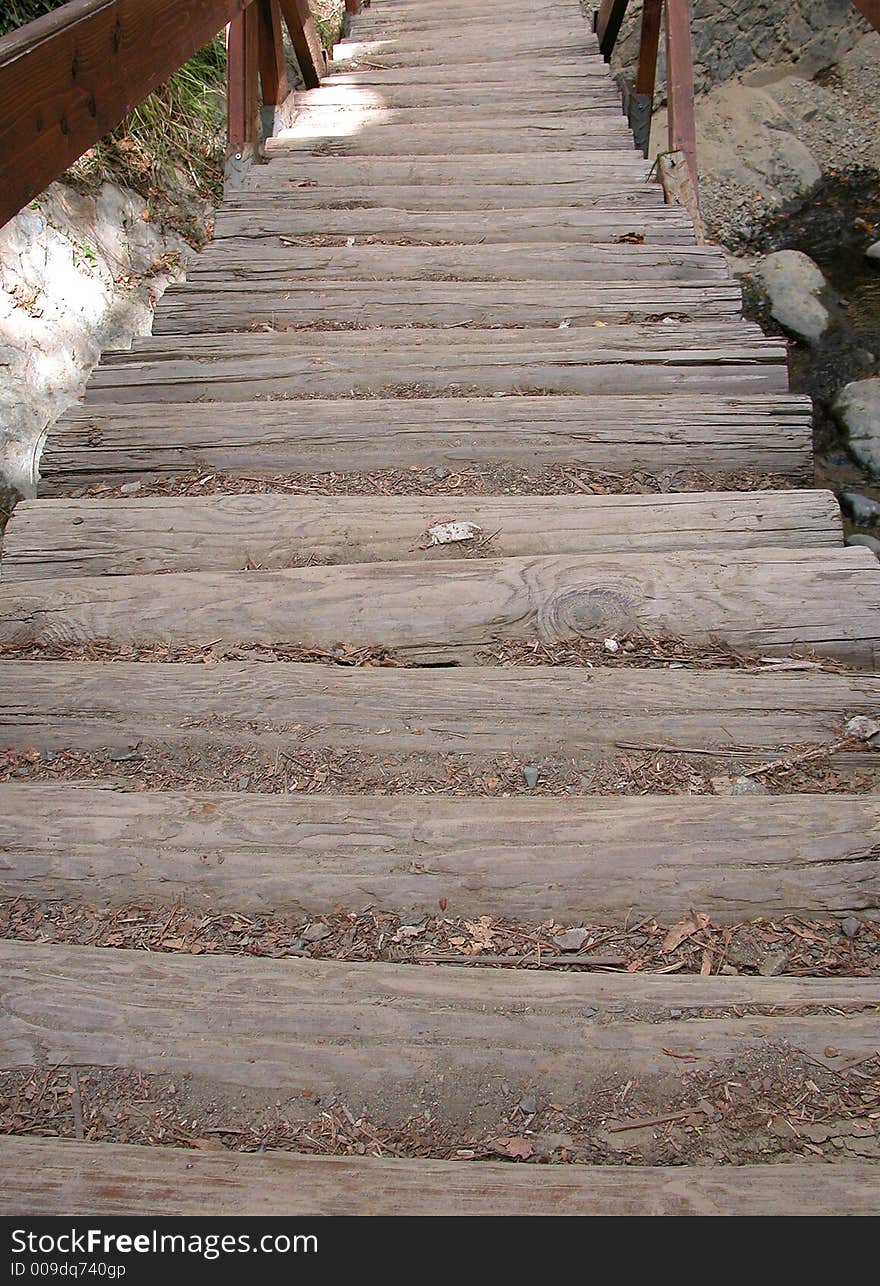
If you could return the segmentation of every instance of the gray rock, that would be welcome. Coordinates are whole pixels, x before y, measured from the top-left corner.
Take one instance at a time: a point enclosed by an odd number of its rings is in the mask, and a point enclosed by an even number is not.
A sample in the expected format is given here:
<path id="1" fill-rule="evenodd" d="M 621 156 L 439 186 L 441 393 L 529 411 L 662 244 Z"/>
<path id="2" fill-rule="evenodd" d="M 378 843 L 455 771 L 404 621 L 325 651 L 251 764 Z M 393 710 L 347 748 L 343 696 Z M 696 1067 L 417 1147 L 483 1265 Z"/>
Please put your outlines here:
<path id="1" fill-rule="evenodd" d="M 855 716 L 847 721 L 844 731 L 847 736 L 856 737 L 864 741 L 868 741 L 880 734 L 880 723 L 866 716 Z"/>
<path id="2" fill-rule="evenodd" d="M 537 786 L 540 774 L 539 768 L 534 765 L 528 765 L 523 767 L 523 774 L 526 784 L 529 789 L 533 789 Z"/>
<path id="3" fill-rule="evenodd" d="M 873 265 L 880 268 L 880 240 L 869 246 L 865 253 L 865 258 Z"/>
<path id="4" fill-rule="evenodd" d="M 554 941 L 561 951 L 566 952 L 570 952 L 578 951 L 584 944 L 589 936 L 588 930 L 581 928 L 573 928 L 565 931 L 559 934 L 554 936 Z"/>
<path id="5" fill-rule="evenodd" d="M 846 545 L 855 546 L 863 546 L 869 549 L 880 559 L 880 540 L 870 535 L 861 533 L 857 533 L 847 538 Z"/>
<path id="6" fill-rule="evenodd" d="M 854 916 L 849 916 L 841 923 L 841 930 L 846 937 L 853 939 L 858 935 L 861 925 L 859 920 Z"/>
<path id="7" fill-rule="evenodd" d="M 770 793 L 767 787 L 754 778 L 750 777 L 740 776 L 734 782 L 731 793 L 738 796 L 753 795 L 766 795 Z"/>
<path id="8" fill-rule="evenodd" d="M 758 967 L 759 974 L 766 977 L 778 976 L 783 972 L 787 965 L 788 961 L 788 956 L 786 952 L 782 951 L 770 952 L 763 958 Z"/>
<path id="9" fill-rule="evenodd" d="M 837 394 L 832 403 L 832 412 L 848 436 L 850 450 L 857 460 L 876 477 L 880 477 L 880 377 L 874 377 L 849 383 Z"/>
<path id="10" fill-rule="evenodd" d="M 112 748 L 108 753 L 108 757 L 111 762 L 118 763 L 133 761 L 143 758 L 135 749 L 127 748 Z"/>
<path id="11" fill-rule="evenodd" d="M 532 1115 L 536 1113 L 538 1109 L 538 1098 L 536 1089 L 530 1088 L 524 1094 L 519 1103 L 520 1108 L 526 1115 Z"/>
<path id="12" fill-rule="evenodd" d="M 136 480 L 122 484 L 120 488 L 120 494 L 127 495 L 136 494 L 141 488 L 141 482 Z"/>
<path id="13" fill-rule="evenodd" d="M 843 507 L 857 525 L 875 525 L 880 523 L 880 503 L 859 493 L 848 492 L 841 495 L 841 503 Z"/>
<path id="14" fill-rule="evenodd" d="M 325 939 L 331 935 L 331 930 L 326 924 L 319 922 L 313 922 L 307 926 L 301 937 L 307 942 L 317 942 Z"/>
<path id="15" fill-rule="evenodd" d="M 785 329 L 797 337 L 810 343 L 815 343 L 826 333 L 832 318 L 822 299 L 828 287 L 820 268 L 806 255 L 796 250 L 783 250 L 765 256 L 755 274 L 755 279 L 767 294 L 773 318 Z"/>

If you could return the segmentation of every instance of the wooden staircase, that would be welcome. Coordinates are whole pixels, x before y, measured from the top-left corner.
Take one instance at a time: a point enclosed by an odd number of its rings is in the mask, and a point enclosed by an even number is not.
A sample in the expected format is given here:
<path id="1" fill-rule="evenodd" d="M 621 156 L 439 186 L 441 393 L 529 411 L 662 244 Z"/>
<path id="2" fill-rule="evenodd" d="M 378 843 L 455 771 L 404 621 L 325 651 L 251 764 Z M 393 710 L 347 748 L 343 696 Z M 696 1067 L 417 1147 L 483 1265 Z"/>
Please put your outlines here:
<path id="1" fill-rule="evenodd" d="M 14 510 L 0 562 L 0 1005 L 1 1211 L 12 1213 L 878 1213 L 880 1154 L 880 763 L 871 723 L 880 708 L 880 568 L 867 548 L 845 548 L 834 496 L 810 489 L 810 403 L 789 393 L 785 346 L 740 318 L 740 294 L 717 247 L 697 244 L 688 214 L 665 200 L 620 115 L 619 97 L 577 0 L 380 0 L 360 14 L 321 87 L 298 96 L 299 115 L 218 213 L 215 240 L 159 306 L 153 336 L 103 358 L 82 401 L 48 435 L 41 497 Z M 745 959 L 742 940 L 778 946 Z"/>

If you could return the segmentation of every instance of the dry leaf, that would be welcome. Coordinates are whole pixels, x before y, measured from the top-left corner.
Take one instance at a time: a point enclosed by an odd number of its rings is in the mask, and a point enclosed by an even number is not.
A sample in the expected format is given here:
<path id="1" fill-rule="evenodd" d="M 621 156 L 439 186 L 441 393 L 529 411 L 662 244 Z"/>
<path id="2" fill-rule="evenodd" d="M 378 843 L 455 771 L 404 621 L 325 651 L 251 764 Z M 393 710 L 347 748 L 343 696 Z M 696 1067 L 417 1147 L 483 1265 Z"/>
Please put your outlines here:
<path id="1" fill-rule="evenodd" d="M 528 1140 L 520 1137 L 495 1139 L 495 1150 L 502 1154 L 515 1159 L 527 1159 L 531 1157 L 534 1151 L 533 1146 Z"/>
<path id="2" fill-rule="evenodd" d="M 707 927 L 710 922 L 709 916 L 691 911 L 687 917 L 670 928 L 663 940 L 661 950 L 663 954 L 669 954 L 695 933 Z"/>

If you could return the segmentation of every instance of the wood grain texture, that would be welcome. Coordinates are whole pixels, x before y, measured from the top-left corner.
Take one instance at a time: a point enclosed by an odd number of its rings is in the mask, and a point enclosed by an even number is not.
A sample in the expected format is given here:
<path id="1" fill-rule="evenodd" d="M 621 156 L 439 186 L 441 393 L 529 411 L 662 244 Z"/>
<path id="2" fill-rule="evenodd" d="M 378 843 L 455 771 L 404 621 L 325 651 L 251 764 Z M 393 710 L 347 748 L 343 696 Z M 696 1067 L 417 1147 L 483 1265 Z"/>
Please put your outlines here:
<path id="1" fill-rule="evenodd" d="M 826 1060 L 831 1045 L 843 1063 L 875 1053 L 880 980 L 588 975 L 330 962 L 204 957 L 2 941 L 0 945 L 0 1068 L 91 1066 L 188 1076 L 221 1106 L 242 1105 L 241 1088 L 268 1103 L 312 1087 L 367 1107 L 373 1120 L 400 1122 L 430 1100 L 435 1119 L 469 1124 L 499 1118 L 502 1107 L 533 1086 L 541 1100 L 567 1105 L 588 1101 L 597 1088 L 631 1079 L 660 1102 L 681 1093 L 682 1060 L 692 1072 L 724 1064 L 734 1070 L 769 1048 Z M 772 1015 L 752 1014 L 755 1005 L 772 1007 Z"/>
<path id="2" fill-rule="evenodd" d="M 517 184 L 514 190 L 508 182 L 487 183 L 482 185 L 457 182 L 455 173 L 436 175 L 436 182 L 422 184 L 373 182 L 357 191 L 343 184 L 336 186 L 291 177 L 266 187 L 274 206 L 316 211 L 394 207 L 403 212 L 430 212 L 441 210 L 456 212 L 541 208 L 587 209 L 605 212 L 627 207 L 635 211 L 653 211 L 666 208 L 661 184 L 611 173 L 604 181 L 561 181 Z M 243 187 L 229 197 L 229 208 L 260 202 L 262 190 Z M 682 210 L 678 206 L 672 213 L 681 218 Z"/>
<path id="3" fill-rule="evenodd" d="M 880 661 L 880 569 L 870 549 L 853 547 L 839 550 L 749 550 L 722 564 L 714 550 L 659 554 L 648 562 L 639 554 L 534 556 L 525 558 L 362 564 L 274 571 L 206 572 L 109 577 L 72 577 L 12 583 L 0 594 L 0 642 L 41 644 L 103 640 L 120 644 L 161 642 L 202 645 L 215 640 L 226 644 L 289 643 L 326 649 L 339 643 L 380 646 L 409 661 L 447 663 L 467 658 L 494 639 L 539 637 L 544 640 L 621 637 L 633 632 L 703 642 L 714 637 L 749 652 L 784 654 L 801 647 L 870 670 Z"/>
<path id="4" fill-rule="evenodd" d="M 262 241 L 302 238 L 305 245 L 312 236 L 334 237 L 343 242 L 350 236 L 381 242 L 407 238 L 413 244 L 451 243 L 466 244 L 574 242 L 610 242 L 622 236 L 644 237 L 646 243 L 656 245 L 693 245 L 693 229 L 683 212 L 664 206 L 648 213 L 624 207 L 609 211 L 576 207 L 476 211 L 406 211 L 393 207 L 383 208 L 323 209 L 319 215 L 279 200 L 268 204 L 242 195 L 238 201 L 229 200 L 216 212 L 214 245 L 256 251 Z"/>
<path id="5" fill-rule="evenodd" d="M 407 157 L 440 155 L 543 154 L 592 149 L 606 151 L 615 146 L 622 150 L 632 147 L 632 134 L 622 117 L 596 119 L 591 115 L 581 120 L 552 126 L 526 123 L 506 128 L 502 125 L 453 123 L 448 121 L 445 129 L 438 124 L 402 124 L 374 126 L 369 121 L 361 121 L 359 128 L 352 131 L 344 121 L 317 127 L 302 119 L 283 134 L 267 141 L 267 153 L 274 157 L 310 157 L 314 155 Z"/>
<path id="6" fill-rule="evenodd" d="M 592 75 L 587 73 L 569 81 L 546 80 L 540 87 L 518 84 L 514 101 L 512 84 L 493 82 L 490 68 L 488 79 L 454 82 L 423 82 L 401 79 L 379 83 L 356 76 L 338 75 L 325 78 L 320 88 L 295 95 L 292 106 L 303 109 L 352 108 L 411 109 L 417 111 L 443 109 L 466 115 L 473 110 L 496 110 L 500 116 L 509 115 L 515 103 L 529 119 L 546 112 L 586 113 L 595 104 L 621 112 L 620 94 L 603 69 Z"/>
<path id="7" fill-rule="evenodd" d="M 439 497 L 276 496 L 258 495 L 109 500 L 31 500 L 18 503 L 5 531 L 0 583 L 62 575 L 110 575 L 207 570 L 239 570 L 248 565 L 282 569 L 298 562 L 349 563 L 420 559 L 441 561 L 461 556 L 472 543 L 432 546 L 424 534 L 435 522 L 466 521 L 480 528 L 493 556 L 563 553 L 645 552 L 711 548 L 730 550 L 776 545 L 797 548 L 842 546 L 840 508 L 832 492 L 682 493 L 659 496 Z"/>
<path id="8" fill-rule="evenodd" d="M 488 40 L 482 41 L 468 33 L 458 36 L 453 32 L 443 40 L 442 56 L 447 66 L 456 65 L 462 69 L 488 66 L 495 62 L 512 69 L 526 59 L 535 69 L 558 59 L 576 61 L 590 54 L 590 43 L 578 33 L 568 33 L 557 28 L 558 36 L 549 47 L 543 31 L 534 27 L 525 31 L 497 29 Z M 363 40 L 347 39 L 334 46 L 331 71 L 358 70 L 362 65 L 380 69 L 405 68 L 411 77 L 414 69 L 425 68 L 434 70 L 441 50 L 430 37 L 416 34 L 411 39 L 401 36 L 390 39 Z"/>
<path id="9" fill-rule="evenodd" d="M 722 396 L 716 389 L 706 394 L 632 397 L 545 397 L 319 400 L 171 404 L 110 402 L 72 408 L 51 430 L 40 462 L 43 493 L 105 479 L 125 480 L 142 475 L 172 475 L 199 467 L 256 475 L 408 467 L 458 467 L 468 462 L 563 463 L 622 472 L 641 469 L 669 477 L 674 485 L 675 471 L 696 468 L 712 472 L 747 469 L 803 479 L 811 465 L 811 403 L 792 395 Z"/>
<path id="10" fill-rule="evenodd" d="M 253 1216 L 582 1216 L 755 1216 L 877 1215 L 880 1211 L 875 1168 L 869 1163 L 820 1164 L 800 1161 L 786 1164 L 783 1183 L 774 1167 L 763 1165 L 720 1167 L 552 1166 L 535 1170 L 506 1163 L 309 1156 L 283 1152 L 208 1154 L 191 1150 L 48 1139 L 0 1138 L 0 1162 L 5 1174 L 0 1211 L 5 1216 L 132 1216 L 147 1208 L 156 1216 Z"/>
<path id="11" fill-rule="evenodd" d="M 117 790 L 103 785 L 38 783 L 0 783 L 4 833 L 0 846 L 0 883 L 4 896 L 66 901 L 95 907 L 183 903 L 202 913 L 319 915 L 341 907 L 359 913 L 368 907 L 414 917 L 433 913 L 444 898 L 451 916 L 502 916 L 516 920 L 603 923 L 650 916 L 672 923 L 694 907 L 726 924 L 759 917 L 843 915 L 880 909 L 880 799 L 870 795 L 728 797 L 450 799 L 429 795 L 362 796 Z"/>
<path id="12" fill-rule="evenodd" d="M 380 331 L 360 331 L 356 348 L 344 332 L 240 333 L 232 350 L 224 336 L 152 337 L 134 341 L 130 352 L 108 353 L 89 379 L 86 404 L 153 400 L 166 403 L 251 400 L 256 397 L 372 397 L 399 387 L 423 397 L 446 393 L 512 393 L 599 394 L 650 393 L 655 399 L 669 392 L 780 393 L 788 390 L 785 344 L 765 338 L 757 327 L 733 321 L 647 325 L 610 325 L 590 332 L 588 345 L 580 332 L 500 330 L 397 331 L 392 340 Z"/>
<path id="13" fill-rule="evenodd" d="M 558 242 L 550 252 L 545 245 L 507 243 L 488 246 L 391 246 L 377 245 L 310 247 L 262 246 L 259 254 L 219 246 L 203 255 L 188 274 L 188 283 L 198 287 L 239 283 L 246 289 L 259 289 L 262 285 L 307 284 L 318 286 L 337 279 L 344 282 L 433 279 L 449 292 L 458 281 L 491 282 L 502 303 L 507 281 L 637 283 L 649 294 L 653 282 L 730 283 L 731 277 L 724 256 L 713 246 L 580 245 Z"/>
<path id="14" fill-rule="evenodd" d="M 850 673 L 709 671 L 550 667 L 459 667 L 453 670 L 327 667 L 296 663 L 227 662 L 220 666 L 110 662 L 50 662 L 0 660 L 0 747 L 49 750 L 72 748 L 90 751 L 141 743 L 195 751 L 209 743 L 221 748 L 294 747 L 413 756 L 429 752 L 470 757 L 514 754 L 538 762 L 547 758 L 596 760 L 622 754 L 666 750 L 705 765 L 706 752 L 764 762 L 784 755 L 793 745 L 835 743 L 852 715 L 875 715 L 880 698 L 880 676 Z M 859 759 L 870 766 L 879 759 L 872 753 Z"/>
<path id="15" fill-rule="evenodd" d="M 717 321 L 740 316 L 741 290 L 734 281 L 719 281 L 705 285 L 691 281 L 577 282 L 531 282 L 327 280 L 304 274 L 304 283 L 290 277 L 281 285 L 269 277 L 248 281 L 240 271 L 196 278 L 186 285 L 166 290 L 155 316 L 153 335 L 236 332 L 258 327 L 279 330 L 308 327 L 345 328 L 375 327 L 440 329 L 447 327 L 485 328 L 493 326 L 559 329 L 563 322 L 580 329 L 594 327 L 597 320 L 613 324 L 668 317 Z"/>
<path id="16" fill-rule="evenodd" d="M 502 185 L 509 188 L 507 206 L 518 204 L 520 187 L 542 188 L 555 184 L 604 187 L 616 180 L 649 187 L 651 166 L 639 153 L 618 150 L 590 150 L 548 153 L 539 160 L 527 154 L 494 154 L 487 156 L 438 156 L 407 158 L 326 156 L 317 158 L 274 156 L 267 165 L 253 167 L 242 187 L 249 192 L 282 191 L 286 188 L 313 184 L 342 189 L 362 189 L 375 186 L 442 186 L 450 179 L 458 185 L 476 188 Z"/>

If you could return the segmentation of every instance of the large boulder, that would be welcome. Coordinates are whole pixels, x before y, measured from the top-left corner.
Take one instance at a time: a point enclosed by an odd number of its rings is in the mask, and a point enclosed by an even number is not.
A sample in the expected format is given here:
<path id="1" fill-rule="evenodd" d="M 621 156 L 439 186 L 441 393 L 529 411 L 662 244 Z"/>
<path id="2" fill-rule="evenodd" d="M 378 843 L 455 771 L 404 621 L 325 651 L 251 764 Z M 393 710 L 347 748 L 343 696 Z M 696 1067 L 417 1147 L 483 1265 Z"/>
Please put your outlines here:
<path id="1" fill-rule="evenodd" d="M 880 377 L 875 377 L 849 383 L 838 393 L 833 402 L 832 409 L 836 418 L 846 432 L 851 453 L 874 477 L 880 477 Z"/>
<path id="2" fill-rule="evenodd" d="M 783 328 L 795 336 L 810 343 L 816 343 L 824 335 L 831 323 L 831 316 L 824 302 L 829 287 L 820 269 L 807 255 L 795 250 L 783 250 L 767 255 L 760 263 L 755 274 L 756 281 L 763 287 L 769 300 L 771 315 Z"/>
<path id="3" fill-rule="evenodd" d="M 871 244 L 865 252 L 866 259 L 873 265 L 880 268 L 880 240 Z"/>

